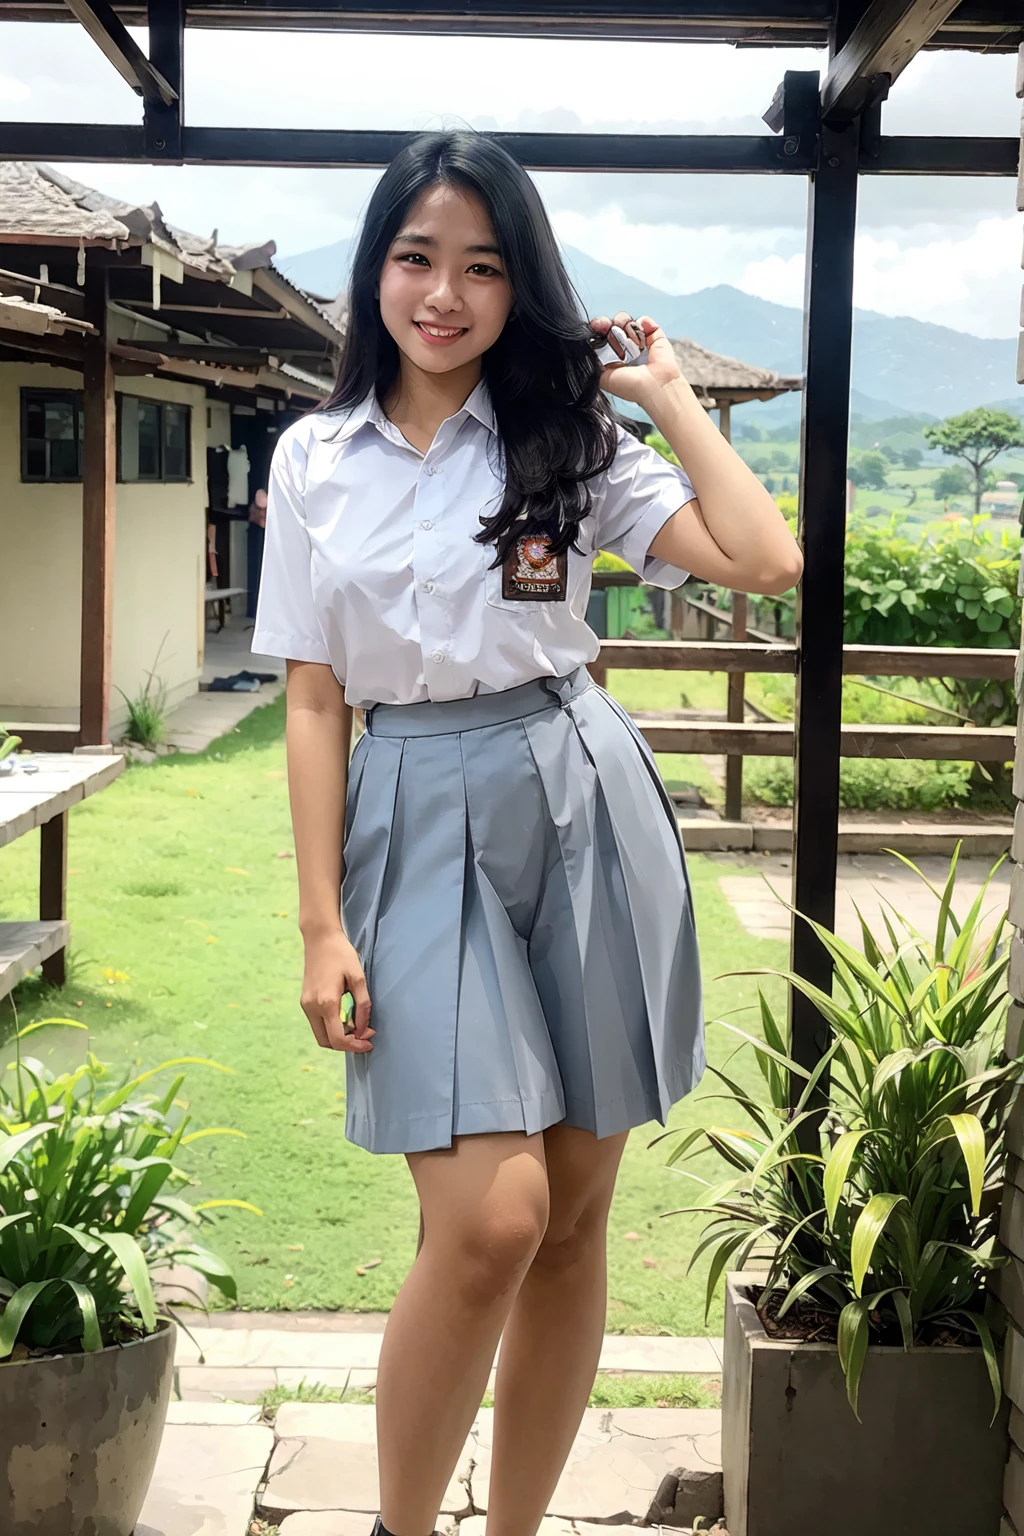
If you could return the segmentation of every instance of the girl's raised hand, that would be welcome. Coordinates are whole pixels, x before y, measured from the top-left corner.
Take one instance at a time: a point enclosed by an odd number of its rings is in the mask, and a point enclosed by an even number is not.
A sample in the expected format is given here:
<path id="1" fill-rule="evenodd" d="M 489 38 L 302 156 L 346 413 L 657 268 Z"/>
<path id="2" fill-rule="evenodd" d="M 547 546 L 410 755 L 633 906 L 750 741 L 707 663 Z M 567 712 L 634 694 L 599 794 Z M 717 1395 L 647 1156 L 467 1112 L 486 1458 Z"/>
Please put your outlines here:
<path id="1" fill-rule="evenodd" d="M 613 325 L 622 327 L 638 344 L 648 349 L 648 361 L 635 366 L 613 361 L 605 365 L 600 380 L 601 387 L 617 397 L 640 403 L 654 386 L 660 387 L 681 376 L 677 360 L 670 342 L 663 331 L 651 317 L 644 315 L 635 320 L 627 311 L 619 311 L 613 318 L 598 316 L 591 319 L 591 327 L 597 334 L 607 337 Z"/>

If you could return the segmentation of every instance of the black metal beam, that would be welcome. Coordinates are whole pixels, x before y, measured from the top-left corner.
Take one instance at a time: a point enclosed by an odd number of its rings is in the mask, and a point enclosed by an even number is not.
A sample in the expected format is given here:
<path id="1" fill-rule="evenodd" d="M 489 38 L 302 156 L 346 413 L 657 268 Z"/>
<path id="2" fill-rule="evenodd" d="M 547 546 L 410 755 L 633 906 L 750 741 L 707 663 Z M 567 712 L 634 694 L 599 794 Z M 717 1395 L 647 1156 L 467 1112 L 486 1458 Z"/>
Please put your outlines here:
<path id="1" fill-rule="evenodd" d="M 146 98 L 144 116 L 144 138 L 148 157 L 158 162 L 181 163 L 182 149 L 182 125 L 184 109 L 184 70 L 183 66 L 185 11 L 185 0 L 148 0 L 148 45 L 151 64 L 167 81 L 175 93 L 175 99 L 169 103 L 158 96 Z"/>
<path id="2" fill-rule="evenodd" d="M 577 39 L 688 41 L 701 40 L 734 42 L 739 47 L 826 46 L 833 7 L 828 0 L 703 0 L 683 15 L 678 0 L 641 0 L 627 5 L 621 0 L 591 0 L 586 6 L 563 0 L 455 0 L 450 5 L 437 0 L 378 0 L 375 5 L 348 0 L 197 0 L 188 7 L 188 25 L 197 28 L 319 30 L 486 36 L 524 36 Z M 1024 20 L 1018 0 L 963 0 L 953 15 L 926 44 L 925 48 L 964 48 L 1013 53 L 1024 39 Z M 62 0 L 0 0 L 0 18 L 20 21 L 69 20 Z M 126 26 L 145 26 L 147 19 L 146 0 L 116 0 L 115 10 Z"/>
<path id="3" fill-rule="evenodd" d="M 891 85 L 921 48 L 939 29 L 957 7 L 958 0 L 871 0 L 843 46 L 832 59 L 821 91 L 821 112 L 823 121 L 838 123 L 849 122 Z"/>
<path id="4" fill-rule="evenodd" d="M 804 312 L 799 524 L 806 568 L 798 593 L 797 630 L 799 652 L 795 716 L 794 859 L 794 905 L 799 912 L 830 929 L 834 923 L 838 831 L 843 645 L 846 473 L 850 405 L 854 251 L 858 174 L 858 125 L 837 129 L 823 127 L 819 170 L 810 178 Z M 829 1044 L 829 1028 L 810 1000 L 793 989 L 790 1004 L 790 1046 L 794 1059 L 811 1071 Z M 833 975 L 830 958 L 811 928 L 799 918 L 793 918 L 790 968 L 830 995 Z M 808 1147 L 817 1143 L 816 1129 L 806 1137 Z M 801 1092 L 802 1081 L 793 1079 L 794 1097 Z"/>
<path id="5" fill-rule="evenodd" d="M 494 136 L 530 169 L 596 172 L 807 174 L 816 164 L 814 146 L 802 140 L 794 153 L 786 154 L 785 139 L 764 135 L 743 136 L 556 134 L 499 133 Z M 412 134 L 404 131 L 278 130 L 190 127 L 182 129 L 179 163 L 260 166 L 308 166 L 324 168 L 384 167 Z M 1018 138 L 935 136 L 880 137 L 878 154 L 862 147 L 858 164 L 861 174 L 1017 176 Z M 134 125 L 64 124 L 0 122 L 0 159 L 39 161 L 150 163 L 170 158 L 164 151 L 147 151 L 145 129 Z"/>
<path id="6" fill-rule="evenodd" d="M 177 98 L 174 88 L 153 66 L 131 36 L 107 0 L 66 0 L 67 7 L 132 89 L 147 100 L 155 98 L 169 104 Z"/>

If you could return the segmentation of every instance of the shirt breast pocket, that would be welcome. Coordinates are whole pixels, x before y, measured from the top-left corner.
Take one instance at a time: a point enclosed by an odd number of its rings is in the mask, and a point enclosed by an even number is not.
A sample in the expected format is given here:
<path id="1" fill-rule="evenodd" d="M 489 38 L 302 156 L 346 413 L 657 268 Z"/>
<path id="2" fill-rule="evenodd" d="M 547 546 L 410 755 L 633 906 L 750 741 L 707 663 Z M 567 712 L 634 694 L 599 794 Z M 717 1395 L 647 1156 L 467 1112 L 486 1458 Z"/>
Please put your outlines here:
<path id="1" fill-rule="evenodd" d="M 485 590 L 487 603 L 493 607 L 536 614 L 546 608 L 567 604 L 569 592 L 569 565 L 567 553 L 552 554 L 547 538 L 543 535 L 523 534 L 512 543 L 502 563 L 496 568 L 487 568 Z"/>

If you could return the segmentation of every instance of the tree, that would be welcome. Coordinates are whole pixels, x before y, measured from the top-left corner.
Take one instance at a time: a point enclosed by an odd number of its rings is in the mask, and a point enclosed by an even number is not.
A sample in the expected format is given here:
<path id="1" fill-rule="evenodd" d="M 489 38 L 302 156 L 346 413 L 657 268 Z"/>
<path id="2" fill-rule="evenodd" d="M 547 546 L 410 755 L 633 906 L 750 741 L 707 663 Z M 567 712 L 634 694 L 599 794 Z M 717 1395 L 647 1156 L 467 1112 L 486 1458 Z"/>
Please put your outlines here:
<path id="1" fill-rule="evenodd" d="M 911 447 L 903 450 L 900 456 L 904 467 L 909 470 L 913 470 L 919 468 L 923 460 L 923 454 L 921 450 L 915 447 Z"/>
<path id="2" fill-rule="evenodd" d="M 965 460 L 972 474 L 975 516 L 980 513 L 985 467 L 1007 448 L 1024 446 L 1024 423 L 1010 413 L 985 407 L 978 407 L 923 429 L 923 435 L 928 443 L 942 450 L 945 454 Z"/>
<path id="3" fill-rule="evenodd" d="M 859 455 L 848 467 L 847 475 L 855 486 L 871 489 L 885 489 L 886 477 L 889 466 L 882 452 L 869 451 Z"/>
<path id="4" fill-rule="evenodd" d="M 965 495 L 972 491 L 972 477 L 964 465 L 951 465 L 939 471 L 933 482 L 932 488 L 935 500 L 944 501 L 948 498 Z"/>

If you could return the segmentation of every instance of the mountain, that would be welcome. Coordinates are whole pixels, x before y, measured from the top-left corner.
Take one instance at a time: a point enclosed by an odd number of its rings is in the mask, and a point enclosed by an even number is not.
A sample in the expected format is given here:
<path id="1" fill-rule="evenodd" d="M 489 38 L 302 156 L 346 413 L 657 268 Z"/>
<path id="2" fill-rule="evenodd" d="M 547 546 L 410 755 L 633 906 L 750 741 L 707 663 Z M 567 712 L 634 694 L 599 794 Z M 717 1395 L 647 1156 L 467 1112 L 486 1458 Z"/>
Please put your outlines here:
<path id="1" fill-rule="evenodd" d="M 1016 340 L 981 338 L 933 323 L 855 309 L 851 409 L 871 421 L 912 414 L 940 417 L 998 400 L 1008 409 L 1021 410 L 1007 401 L 1015 384 Z M 717 352 L 790 375 L 801 372 L 802 311 L 720 284 L 687 295 L 671 295 L 571 247 L 563 248 L 567 269 L 589 313 L 612 313 L 619 308 L 652 315 L 670 336 L 687 337 Z M 354 240 L 346 239 L 325 247 L 279 260 L 278 265 L 294 283 L 328 299 L 346 285 Z M 775 426 L 799 417 L 799 398 L 790 394 L 756 406 L 758 420 Z"/>

